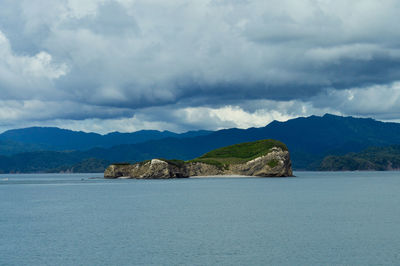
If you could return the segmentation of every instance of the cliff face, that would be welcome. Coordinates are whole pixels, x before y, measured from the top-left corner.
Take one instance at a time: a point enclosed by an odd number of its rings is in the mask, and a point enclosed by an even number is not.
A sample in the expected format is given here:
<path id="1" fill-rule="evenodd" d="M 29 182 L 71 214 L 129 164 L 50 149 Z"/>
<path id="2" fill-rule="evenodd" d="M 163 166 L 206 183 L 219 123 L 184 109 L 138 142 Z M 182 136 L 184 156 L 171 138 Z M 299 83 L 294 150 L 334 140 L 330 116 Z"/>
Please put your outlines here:
<path id="1" fill-rule="evenodd" d="M 116 178 L 120 177 L 129 178 L 154 179 L 160 179 L 173 178 L 186 177 L 188 176 L 183 176 L 181 168 L 177 166 L 162 160 L 156 159 L 152 159 L 151 161 L 143 162 L 130 165 L 121 165 L 115 164 L 111 165 L 105 170 L 104 175 L 105 178 Z"/>
<path id="2" fill-rule="evenodd" d="M 114 164 L 109 166 L 104 173 L 104 178 L 115 178 L 122 177 L 127 178 L 150 179 L 183 178 L 193 176 L 237 175 L 267 177 L 278 177 L 293 176 L 289 152 L 278 147 L 274 147 L 268 154 L 264 155 L 243 163 L 238 163 L 226 164 L 222 166 L 201 162 L 189 162 L 177 164 L 158 159 L 154 159 L 150 161 L 138 163 L 131 165 L 120 165 Z"/>

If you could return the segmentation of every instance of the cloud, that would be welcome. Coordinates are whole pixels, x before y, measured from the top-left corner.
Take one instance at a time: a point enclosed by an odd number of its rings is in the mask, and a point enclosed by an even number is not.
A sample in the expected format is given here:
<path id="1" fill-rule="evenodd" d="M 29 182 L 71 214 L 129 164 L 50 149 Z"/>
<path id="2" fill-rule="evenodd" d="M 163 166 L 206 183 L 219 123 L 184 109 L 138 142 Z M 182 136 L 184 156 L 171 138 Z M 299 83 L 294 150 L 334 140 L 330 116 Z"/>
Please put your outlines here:
<path id="1" fill-rule="evenodd" d="M 382 106 L 388 94 L 393 93 L 400 79 L 400 34 L 398 30 L 400 5 L 397 1 L 348 1 L 306 0 L 302 1 L 278 0 L 265 1 L 227 0 L 188 1 L 184 0 L 116 0 L 86 1 L 68 0 L 56 1 L 44 0 L 20 1 L 4 0 L 0 12 L 0 100 L 4 105 L 0 109 L 1 125 L 60 122 L 74 126 L 80 125 L 90 128 L 90 123 L 103 124 L 101 131 L 107 131 L 124 119 L 126 129 L 151 126 L 183 129 L 261 126 L 273 119 L 285 119 L 307 114 L 318 114 L 327 111 L 343 114 L 369 115 L 382 118 L 393 117 L 398 113 L 396 103 Z M 354 94 L 351 104 L 345 96 L 350 93 Z M 366 107 L 366 98 L 375 102 Z M 6 112 L 11 114 L 7 120 Z"/>
<path id="2" fill-rule="evenodd" d="M 400 82 L 396 82 L 386 85 L 375 85 L 365 88 L 354 88 L 343 90 L 336 90 L 330 89 L 323 93 L 317 96 L 313 100 L 313 106 L 316 108 L 323 108 L 335 106 L 336 109 L 347 114 L 353 114 L 358 116 L 369 117 L 373 116 L 378 119 L 394 121 L 398 121 L 400 116 Z"/>
<path id="3" fill-rule="evenodd" d="M 23 99 L 30 98 L 34 98 L 35 93 L 47 93 L 54 94 L 53 80 L 57 79 L 62 76 L 67 74 L 68 68 L 66 64 L 57 64 L 53 63 L 52 56 L 46 52 L 43 51 L 32 56 L 20 55 L 15 55 L 11 48 L 9 41 L 4 34 L 0 30 L 0 55 L 2 60 L 0 62 L 0 84 L 2 88 L 2 99 L 13 98 Z"/>

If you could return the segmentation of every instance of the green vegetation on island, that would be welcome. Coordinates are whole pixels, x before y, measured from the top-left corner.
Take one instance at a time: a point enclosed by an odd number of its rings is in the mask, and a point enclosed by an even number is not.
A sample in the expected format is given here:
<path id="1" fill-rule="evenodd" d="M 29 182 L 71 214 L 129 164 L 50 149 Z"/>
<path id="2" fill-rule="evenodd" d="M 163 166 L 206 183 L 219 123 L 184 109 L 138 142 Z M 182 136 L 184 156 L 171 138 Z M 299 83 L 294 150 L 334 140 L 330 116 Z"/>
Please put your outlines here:
<path id="1" fill-rule="evenodd" d="M 160 158 L 140 162 L 132 165 L 126 164 L 112 164 L 104 171 L 104 178 L 116 178 L 120 177 L 145 179 L 182 178 L 194 176 L 208 176 L 231 175 L 255 176 L 266 177 L 281 177 L 292 176 L 292 170 L 289 152 L 285 144 L 279 141 L 269 139 L 237 144 L 216 149 L 206 153 L 198 158 L 186 161 L 182 160 L 173 160 Z"/>
<path id="2" fill-rule="evenodd" d="M 256 141 L 237 144 L 213 150 L 197 158 L 191 160 L 183 161 L 185 160 L 157 158 L 170 164 L 179 167 L 183 167 L 186 163 L 199 162 L 216 166 L 222 169 L 227 167 L 232 164 L 238 164 L 245 163 L 254 159 L 265 155 L 271 152 L 272 148 L 275 147 L 281 148 L 284 151 L 288 151 L 287 146 L 283 143 L 279 141 L 271 139 L 261 140 Z M 267 164 L 272 168 L 278 165 L 278 161 L 272 159 Z M 113 165 L 129 165 L 129 163 L 113 163 Z M 142 165 L 150 160 L 146 160 L 139 163 Z"/>
<path id="3" fill-rule="evenodd" d="M 188 161 L 191 162 L 200 162 L 217 166 L 217 167 L 224 168 L 228 167 L 231 164 L 238 164 L 247 162 L 259 157 L 263 156 L 269 153 L 273 147 L 278 147 L 285 151 L 288 150 L 285 144 L 276 140 L 268 139 L 266 140 L 262 140 L 237 144 L 217 149 L 209 152 L 195 159 Z M 268 164 L 271 168 L 277 165 L 276 161 L 271 160 Z"/>

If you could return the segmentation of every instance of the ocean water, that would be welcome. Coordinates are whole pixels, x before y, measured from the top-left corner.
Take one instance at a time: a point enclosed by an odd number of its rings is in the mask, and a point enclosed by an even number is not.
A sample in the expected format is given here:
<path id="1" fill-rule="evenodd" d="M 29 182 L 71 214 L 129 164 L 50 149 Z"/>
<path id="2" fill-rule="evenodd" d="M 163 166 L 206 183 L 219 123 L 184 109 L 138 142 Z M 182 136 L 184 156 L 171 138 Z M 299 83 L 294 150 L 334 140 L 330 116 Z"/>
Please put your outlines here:
<path id="1" fill-rule="evenodd" d="M 294 178 L 218 178 L 162 180 L 116 180 L 90 179 L 101 174 L 0 175 L 0 265 L 400 265 L 400 172 L 344 172 L 337 173 L 315 172 L 296 172 Z"/>

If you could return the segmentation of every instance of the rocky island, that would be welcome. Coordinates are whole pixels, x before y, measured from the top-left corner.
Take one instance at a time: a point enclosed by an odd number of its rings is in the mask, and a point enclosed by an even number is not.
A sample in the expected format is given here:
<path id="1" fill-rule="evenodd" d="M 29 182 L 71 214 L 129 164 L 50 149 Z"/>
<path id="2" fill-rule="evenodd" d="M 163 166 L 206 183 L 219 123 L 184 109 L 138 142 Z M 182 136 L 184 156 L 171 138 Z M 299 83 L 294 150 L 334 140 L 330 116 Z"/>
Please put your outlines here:
<path id="1" fill-rule="evenodd" d="M 278 141 L 269 139 L 233 145 L 217 149 L 207 153 L 195 159 L 187 161 L 159 159 L 154 159 L 133 164 L 123 163 L 112 164 L 104 171 L 104 178 L 126 178 L 149 179 L 184 178 L 194 176 L 240 175 L 247 176 L 270 177 L 283 177 L 292 176 L 292 167 L 289 152 L 285 144 Z"/>

